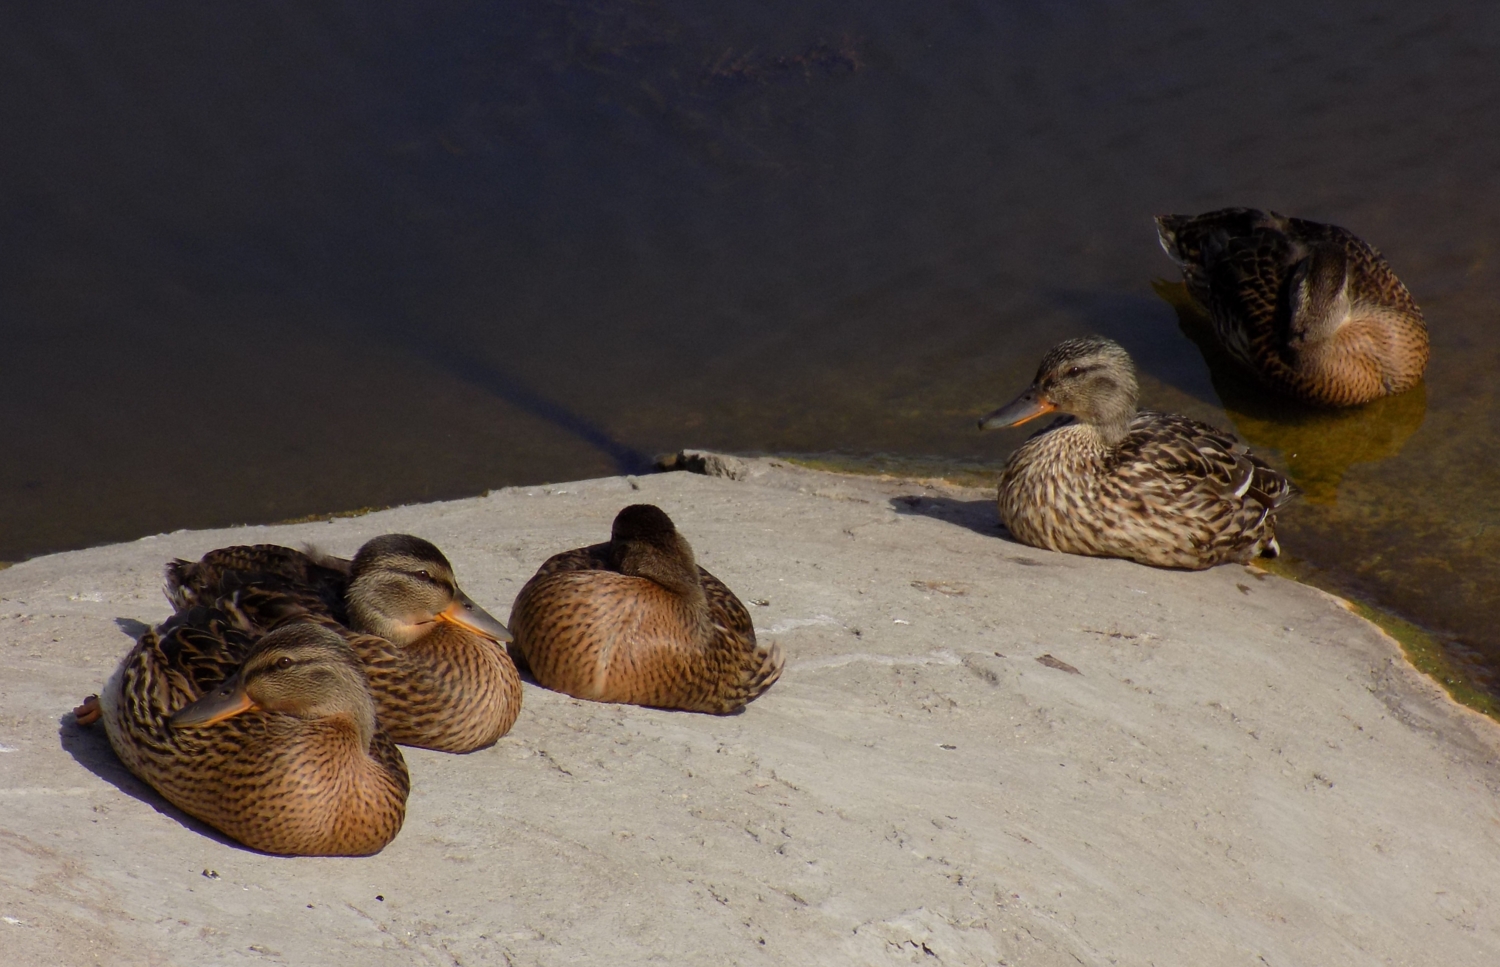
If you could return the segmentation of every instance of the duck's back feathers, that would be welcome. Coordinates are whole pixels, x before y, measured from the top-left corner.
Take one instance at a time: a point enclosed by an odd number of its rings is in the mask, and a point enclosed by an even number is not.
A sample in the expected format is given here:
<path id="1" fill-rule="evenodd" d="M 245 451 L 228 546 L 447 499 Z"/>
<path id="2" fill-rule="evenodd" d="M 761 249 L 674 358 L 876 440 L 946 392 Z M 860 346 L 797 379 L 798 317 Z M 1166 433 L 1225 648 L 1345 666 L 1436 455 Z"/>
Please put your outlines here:
<path id="1" fill-rule="evenodd" d="M 1353 405 L 1409 389 L 1423 376 L 1429 353 L 1426 324 L 1413 298 L 1378 251 L 1342 227 L 1238 207 L 1195 216 L 1169 215 L 1157 219 L 1161 245 L 1181 268 L 1188 290 L 1208 311 L 1217 336 L 1230 354 L 1274 389 L 1310 402 L 1327 405 Z"/>
<path id="2" fill-rule="evenodd" d="M 274 545 L 264 544 L 233 546 L 210 551 L 195 563 L 177 559 L 167 564 L 165 593 L 175 608 L 180 609 L 237 595 L 238 606 L 251 622 L 264 631 L 294 615 L 321 615 L 341 624 L 348 624 L 346 598 L 350 576 L 350 560 Z"/>
<path id="3" fill-rule="evenodd" d="M 1131 431 L 1125 443 L 1113 456 L 1113 463 L 1119 473 L 1131 476 L 1168 474 L 1180 478 L 1180 484 L 1190 490 L 1201 490 L 1217 499 L 1253 501 L 1268 510 L 1274 510 L 1295 493 L 1295 487 L 1287 477 L 1267 464 L 1233 436 L 1210 425 L 1178 415 L 1146 410 L 1138 413 L 1131 423 Z"/>

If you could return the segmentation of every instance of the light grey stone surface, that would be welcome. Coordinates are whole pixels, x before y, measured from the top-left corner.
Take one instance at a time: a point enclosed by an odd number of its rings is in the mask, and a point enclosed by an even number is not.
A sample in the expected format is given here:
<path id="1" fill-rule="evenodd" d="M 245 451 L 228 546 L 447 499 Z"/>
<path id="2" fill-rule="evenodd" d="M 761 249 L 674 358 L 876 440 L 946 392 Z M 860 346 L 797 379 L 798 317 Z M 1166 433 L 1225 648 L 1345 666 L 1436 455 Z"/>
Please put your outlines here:
<path id="1" fill-rule="evenodd" d="M 1392 641 L 1321 593 L 1237 566 L 1188 574 L 1037 551 L 1002 539 L 984 493 L 814 472 L 751 460 L 739 480 L 674 473 L 498 491 L 486 497 L 309 524 L 181 533 L 28 561 L 0 573 L 0 956 L 4 964 L 630 965 L 635 964 L 1500 965 L 1500 835 L 1496 727 L 1455 705 L 1402 661 Z M 779 640 L 789 659 L 781 682 L 741 715 L 723 718 L 580 702 L 527 685 L 519 723 L 494 748 L 459 757 L 408 749 L 413 788 L 405 829 L 378 857 L 286 860 L 245 851 L 179 814 L 117 765 L 101 732 L 74 728 L 67 710 L 102 683 L 141 626 L 168 615 L 160 589 L 163 562 L 229 543 L 275 541 L 349 553 L 378 532 L 407 531 L 433 540 L 451 556 L 465 590 L 499 616 L 547 554 L 606 538 L 615 511 L 637 500 L 657 503 L 673 516 L 704 564 L 748 602 L 760 635 Z"/>

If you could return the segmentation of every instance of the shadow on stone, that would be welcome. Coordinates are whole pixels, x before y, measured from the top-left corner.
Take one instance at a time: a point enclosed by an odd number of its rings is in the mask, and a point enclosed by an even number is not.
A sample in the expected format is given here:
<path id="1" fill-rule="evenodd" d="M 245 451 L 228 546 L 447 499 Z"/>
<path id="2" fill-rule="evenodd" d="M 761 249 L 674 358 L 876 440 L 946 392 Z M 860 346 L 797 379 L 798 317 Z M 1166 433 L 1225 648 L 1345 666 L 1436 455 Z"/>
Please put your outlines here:
<path id="1" fill-rule="evenodd" d="M 950 497 L 925 495 L 904 495 L 889 499 L 890 505 L 898 514 L 926 516 L 963 527 L 987 536 L 998 536 L 1010 542 L 1014 540 L 998 519 L 994 499 L 964 500 Z"/>
<path id="2" fill-rule="evenodd" d="M 58 718 L 58 735 L 61 746 L 79 765 L 127 795 L 147 805 L 192 831 L 222 844 L 249 852 L 255 852 L 210 826 L 186 814 L 166 800 L 150 786 L 133 775 L 114 754 L 102 723 L 87 727 L 80 727 L 71 711 Z"/>

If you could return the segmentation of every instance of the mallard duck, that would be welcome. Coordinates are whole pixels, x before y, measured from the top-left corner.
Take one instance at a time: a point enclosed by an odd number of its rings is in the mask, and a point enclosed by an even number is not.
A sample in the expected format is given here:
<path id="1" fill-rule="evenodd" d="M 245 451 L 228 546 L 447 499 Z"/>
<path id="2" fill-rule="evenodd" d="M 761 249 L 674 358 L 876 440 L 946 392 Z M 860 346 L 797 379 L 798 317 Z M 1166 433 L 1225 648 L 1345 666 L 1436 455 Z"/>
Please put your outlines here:
<path id="1" fill-rule="evenodd" d="M 520 591 L 509 619 L 516 643 L 539 683 L 578 698 L 723 714 L 736 712 L 776 682 L 784 663 L 779 645 L 759 646 L 749 614 L 736 596 L 720 581 L 696 563 L 693 551 L 666 513 L 652 504 L 626 506 L 615 518 L 610 541 L 560 553 L 548 559 Z"/>
<path id="2" fill-rule="evenodd" d="M 177 609 L 210 602 L 234 614 L 247 630 L 261 634 L 289 620 L 315 620 L 340 630 L 364 662 L 382 725 L 398 743 L 450 752 L 466 752 L 492 744 L 509 730 L 519 714 L 522 697 L 519 673 L 502 643 L 511 639 L 507 629 L 459 590 L 449 561 L 433 544 L 414 536 L 390 533 L 368 541 L 350 561 L 272 545 L 237 546 L 211 551 L 198 562 L 174 561 L 167 566 L 167 595 Z"/>
<path id="3" fill-rule="evenodd" d="M 81 725 L 102 717 L 111 746 L 127 768 L 179 808 L 255 850 L 286 855 L 368 855 L 379 851 L 399 832 L 404 816 L 410 781 L 401 753 L 380 726 L 360 661 L 340 635 L 313 623 L 292 623 L 254 641 L 226 613 L 195 606 L 142 636 L 101 692 L 76 710 Z"/>
<path id="4" fill-rule="evenodd" d="M 1273 389 L 1310 403 L 1334 406 L 1356 405 L 1410 389 L 1422 378 L 1429 356 L 1428 332 L 1421 311 L 1381 254 L 1344 228 L 1253 209 L 1230 208 L 1195 216 L 1167 215 L 1156 218 L 1161 245 L 1182 270 L 1188 290 L 1209 312 L 1217 337 L 1231 355 Z"/>
<path id="5" fill-rule="evenodd" d="M 998 493 L 999 516 L 1014 537 L 1024 543 L 1067 553 L 1126 558 L 1154 566 L 1199 569 L 1233 561 L 1245 563 L 1260 555 L 1273 557 L 1280 551 L 1274 535 L 1276 509 L 1295 491 L 1290 481 L 1225 432 L 1182 416 L 1137 410 L 1137 385 L 1132 360 L 1123 348 L 1109 339 L 1098 336 L 1065 340 L 1044 356 L 1032 386 L 1013 402 L 979 420 L 980 429 L 1015 426 L 1054 410 L 1073 416 L 1033 436 L 1011 455 L 1000 475 Z"/>

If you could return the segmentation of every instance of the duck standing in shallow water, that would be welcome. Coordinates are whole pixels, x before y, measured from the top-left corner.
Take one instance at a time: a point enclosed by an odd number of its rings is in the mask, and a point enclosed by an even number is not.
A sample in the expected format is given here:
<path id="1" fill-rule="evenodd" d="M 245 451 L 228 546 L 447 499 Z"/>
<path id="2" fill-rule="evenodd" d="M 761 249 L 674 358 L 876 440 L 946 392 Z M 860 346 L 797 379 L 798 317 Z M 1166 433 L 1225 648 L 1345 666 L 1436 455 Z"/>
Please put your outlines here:
<path id="1" fill-rule="evenodd" d="M 1209 313 L 1217 337 L 1227 351 L 1271 388 L 1310 403 L 1333 406 L 1357 405 L 1410 389 L 1422 378 L 1430 354 L 1427 327 L 1418 306 L 1382 256 L 1372 247 L 1343 228 L 1253 209 L 1230 208 L 1195 216 L 1167 215 L 1156 218 L 1161 245 L 1182 270 L 1187 289 Z"/>
<path id="2" fill-rule="evenodd" d="M 180 613 L 141 637 L 97 699 L 92 697 L 76 711 L 80 725 L 102 718 L 112 747 L 127 768 L 179 808 L 254 849 L 285 855 L 368 855 L 379 851 L 398 833 L 403 821 L 410 780 L 401 753 L 379 725 L 360 661 L 338 634 L 309 622 L 287 625 L 253 643 L 228 614 L 199 606 Z"/>
<path id="3" fill-rule="evenodd" d="M 1277 555 L 1274 512 L 1295 490 L 1289 481 L 1225 432 L 1181 416 L 1137 410 L 1137 385 L 1132 361 L 1124 349 L 1112 341 L 1098 336 L 1065 340 L 1044 356 L 1033 385 L 1012 403 L 980 420 L 980 429 L 1014 426 L 1057 410 L 1077 418 L 1036 433 L 1010 456 L 998 481 L 999 516 L 1014 537 L 1023 543 L 1066 553 L 1126 558 L 1154 566 L 1195 569 Z"/>
<path id="4" fill-rule="evenodd" d="M 750 616 L 738 598 L 714 576 L 697 565 L 691 548 L 664 512 L 651 504 L 626 506 L 615 518 L 610 542 L 559 553 L 546 561 L 519 593 L 509 619 L 516 643 L 540 684 L 578 698 L 721 714 L 734 713 L 774 684 L 783 669 L 783 658 L 778 645 L 758 646 Z"/>
<path id="5" fill-rule="evenodd" d="M 382 725 L 398 743 L 450 752 L 467 752 L 490 745 L 511 728 L 520 710 L 522 693 L 519 675 L 502 642 L 511 640 L 509 631 L 459 590 L 450 562 L 433 544 L 411 535 L 391 534 L 371 539 L 350 560 L 317 556 L 277 545 L 237 546 L 211 551 L 198 562 L 174 561 L 167 568 L 167 596 L 178 609 L 209 602 L 236 615 L 243 627 L 258 635 L 290 621 L 312 620 L 339 630 L 364 662 Z"/>

